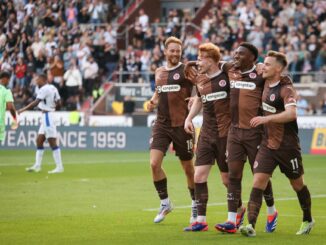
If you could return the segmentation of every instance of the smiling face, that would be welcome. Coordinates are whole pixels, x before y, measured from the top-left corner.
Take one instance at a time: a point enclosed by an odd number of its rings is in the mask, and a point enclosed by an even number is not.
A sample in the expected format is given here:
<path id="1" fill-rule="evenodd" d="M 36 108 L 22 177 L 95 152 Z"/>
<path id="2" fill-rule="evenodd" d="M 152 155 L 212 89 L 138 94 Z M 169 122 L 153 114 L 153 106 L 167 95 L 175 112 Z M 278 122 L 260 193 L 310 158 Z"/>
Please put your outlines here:
<path id="1" fill-rule="evenodd" d="M 182 52 L 182 48 L 180 44 L 172 42 L 168 44 L 164 50 L 164 53 L 169 66 L 177 66 L 180 61 Z"/>
<path id="2" fill-rule="evenodd" d="M 269 57 L 269 56 L 265 58 L 264 63 L 263 69 L 263 73 L 262 75 L 264 79 L 270 79 L 276 76 L 276 75 L 280 75 L 283 69 L 282 65 L 278 62 L 277 61 L 275 57 Z"/>
<path id="3" fill-rule="evenodd" d="M 207 53 L 208 52 L 200 52 L 200 56 L 199 54 L 197 64 L 198 65 L 198 69 L 199 73 L 203 74 L 208 73 L 208 72 L 213 64 L 214 63 L 213 59 L 208 56 Z"/>
<path id="4" fill-rule="evenodd" d="M 235 68 L 242 70 L 253 66 L 254 64 L 254 55 L 246 48 L 242 46 L 241 46 L 237 48 L 234 54 L 234 64 Z"/>

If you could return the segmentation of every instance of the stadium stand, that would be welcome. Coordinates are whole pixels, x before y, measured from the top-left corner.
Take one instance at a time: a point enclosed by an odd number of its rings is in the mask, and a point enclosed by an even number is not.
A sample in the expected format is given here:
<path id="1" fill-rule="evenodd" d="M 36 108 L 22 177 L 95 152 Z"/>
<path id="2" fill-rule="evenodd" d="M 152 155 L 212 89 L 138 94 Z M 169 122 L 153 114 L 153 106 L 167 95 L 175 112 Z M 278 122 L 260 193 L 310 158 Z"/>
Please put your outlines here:
<path id="1" fill-rule="evenodd" d="M 104 82 L 145 84 L 154 82 L 153 71 L 163 64 L 163 43 L 168 36 L 174 35 L 184 40 L 184 61 L 196 59 L 198 45 L 203 42 L 213 42 L 221 48 L 224 60 L 230 60 L 235 47 L 242 41 L 250 41 L 259 48 L 260 54 L 258 61 L 262 61 L 265 53 L 271 49 L 285 52 L 289 61 L 288 73 L 293 74 L 294 83 L 325 83 L 326 59 L 326 1 L 272 0 L 257 1 L 227 0 L 187 1 L 187 8 L 183 8 L 182 1 L 177 1 L 170 9 L 164 0 L 108 0 L 72 1 L 52 0 L 48 1 L 20 0 L 14 1 L 0 2 L 0 69 L 10 71 L 12 75 L 10 86 L 13 90 L 18 109 L 32 100 L 35 89 L 33 78 L 36 73 L 42 72 L 47 73 L 50 81 L 58 87 L 65 103 L 64 109 L 75 109 L 88 110 L 103 93 L 99 90 Z M 78 69 L 82 76 L 82 86 L 78 88 L 79 100 L 69 93 L 64 75 L 69 68 L 72 59 L 76 59 Z M 318 110 L 323 111 L 318 103 L 314 102 Z"/>

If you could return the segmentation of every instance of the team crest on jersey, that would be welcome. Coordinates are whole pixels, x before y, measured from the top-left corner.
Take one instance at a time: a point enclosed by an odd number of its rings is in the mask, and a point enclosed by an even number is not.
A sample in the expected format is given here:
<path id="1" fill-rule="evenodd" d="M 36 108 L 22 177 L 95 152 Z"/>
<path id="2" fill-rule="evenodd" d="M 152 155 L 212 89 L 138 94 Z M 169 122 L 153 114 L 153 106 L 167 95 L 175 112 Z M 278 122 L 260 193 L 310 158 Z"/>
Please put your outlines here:
<path id="1" fill-rule="evenodd" d="M 256 162 L 255 160 L 253 168 L 256 169 L 257 168 L 259 164 L 257 160 Z"/>
<path id="2" fill-rule="evenodd" d="M 270 97 L 270 101 L 274 101 L 275 99 L 275 94 L 271 94 Z"/>
<path id="3" fill-rule="evenodd" d="M 177 73 L 173 75 L 173 79 L 176 80 L 180 79 L 180 75 L 181 74 Z"/>
<path id="4" fill-rule="evenodd" d="M 257 76 L 257 74 L 255 73 L 250 73 L 249 76 L 251 79 L 255 79 Z"/>
<path id="5" fill-rule="evenodd" d="M 220 88 L 221 87 L 225 87 L 226 85 L 226 81 L 224 80 L 220 80 L 219 83 Z"/>

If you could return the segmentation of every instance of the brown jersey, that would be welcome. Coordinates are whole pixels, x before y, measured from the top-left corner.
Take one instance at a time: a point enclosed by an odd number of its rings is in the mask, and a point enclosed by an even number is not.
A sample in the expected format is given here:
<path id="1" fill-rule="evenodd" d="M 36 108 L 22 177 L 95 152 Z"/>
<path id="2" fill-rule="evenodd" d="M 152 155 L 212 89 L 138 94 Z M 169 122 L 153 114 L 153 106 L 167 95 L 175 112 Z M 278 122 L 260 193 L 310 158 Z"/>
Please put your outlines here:
<path id="1" fill-rule="evenodd" d="M 181 62 L 176 67 L 169 69 L 165 67 L 161 67 L 156 70 L 155 75 L 156 91 L 158 94 L 158 104 L 157 123 L 163 123 L 172 127 L 176 127 L 183 126 L 186 118 L 189 112 L 188 110 L 186 98 L 190 97 L 192 91 L 193 85 L 190 80 L 186 79 L 184 73 L 184 66 Z"/>
<path id="2" fill-rule="evenodd" d="M 197 89 L 197 96 L 200 97 L 203 104 L 203 124 L 201 130 L 201 135 L 205 137 L 226 137 L 230 126 L 231 121 L 230 116 L 230 89 L 229 80 L 226 73 L 220 72 L 209 78 L 206 74 L 198 75 L 196 79 Z"/>
<path id="3" fill-rule="evenodd" d="M 250 120 L 254 117 L 261 115 L 261 99 L 264 87 L 265 82 L 262 76 L 258 75 L 255 66 L 247 72 L 242 72 L 238 69 L 232 68 L 228 70 L 228 74 L 230 82 L 230 98 L 231 120 L 232 126 L 244 129 L 250 129 Z"/>
<path id="4" fill-rule="evenodd" d="M 264 115 L 277 114 L 283 112 L 287 106 L 295 106 L 297 97 L 296 92 L 293 86 L 292 82 L 287 79 L 287 81 L 283 81 L 282 80 L 276 85 L 272 87 L 266 85 L 266 86 L 263 92 L 262 104 Z M 279 149 L 280 147 L 291 148 L 296 148 L 300 149 L 299 142 L 297 121 L 296 120 L 286 123 L 269 123 L 265 125 L 265 133 L 263 139 L 263 144 L 272 149 Z"/>

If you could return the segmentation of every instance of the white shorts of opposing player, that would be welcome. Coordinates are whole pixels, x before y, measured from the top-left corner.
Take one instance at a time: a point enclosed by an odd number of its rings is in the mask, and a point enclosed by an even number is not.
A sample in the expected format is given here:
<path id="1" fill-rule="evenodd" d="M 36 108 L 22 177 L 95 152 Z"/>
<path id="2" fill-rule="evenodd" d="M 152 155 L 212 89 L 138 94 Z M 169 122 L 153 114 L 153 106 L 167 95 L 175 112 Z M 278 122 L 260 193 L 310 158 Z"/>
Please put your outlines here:
<path id="1" fill-rule="evenodd" d="M 47 139 L 52 138 L 57 138 L 56 119 L 55 121 L 54 113 L 52 112 L 43 112 L 42 115 L 42 120 L 41 125 L 39 129 L 38 134 L 45 135 L 46 140 Z M 52 148 L 53 153 L 53 157 L 56 165 L 56 168 L 48 172 L 49 174 L 60 173 L 64 172 L 64 170 L 61 157 L 61 151 L 59 147 L 54 147 L 56 148 Z M 26 168 L 26 171 L 31 172 L 40 172 L 41 168 L 42 160 L 44 152 L 44 148 L 43 147 L 39 148 L 38 148 L 36 152 L 35 163 L 32 167 Z"/>

